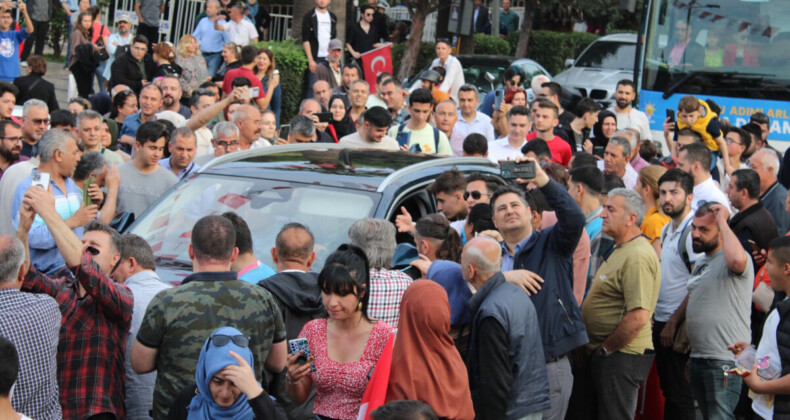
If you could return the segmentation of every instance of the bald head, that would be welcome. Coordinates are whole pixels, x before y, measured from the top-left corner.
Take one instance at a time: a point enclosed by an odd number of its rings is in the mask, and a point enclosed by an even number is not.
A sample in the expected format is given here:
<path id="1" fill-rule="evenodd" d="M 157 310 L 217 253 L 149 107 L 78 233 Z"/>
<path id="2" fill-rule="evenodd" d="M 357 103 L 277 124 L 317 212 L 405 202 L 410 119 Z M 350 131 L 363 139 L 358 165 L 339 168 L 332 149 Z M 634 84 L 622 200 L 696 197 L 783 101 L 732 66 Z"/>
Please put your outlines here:
<path id="1" fill-rule="evenodd" d="M 502 249 L 500 244 L 491 238 L 484 236 L 480 236 L 469 241 L 464 248 L 462 256 L 462 271 L 465 279 L 478 289 L 487 281 L 501 269 L 501 259 Z"/>
<path id="2" fill-rule="evenodd" d="M 304 272 L 308 270 L 315 258 L 314 247 L 314 237 L 311 231 L 304 225 L 297 223 L 289 223 L 282 228 L 276 237 L 275 242 L 275 248 L 272 249 L 272 257 L 276 264 L 278 272 L 288 269 L 302 269 Z"/>

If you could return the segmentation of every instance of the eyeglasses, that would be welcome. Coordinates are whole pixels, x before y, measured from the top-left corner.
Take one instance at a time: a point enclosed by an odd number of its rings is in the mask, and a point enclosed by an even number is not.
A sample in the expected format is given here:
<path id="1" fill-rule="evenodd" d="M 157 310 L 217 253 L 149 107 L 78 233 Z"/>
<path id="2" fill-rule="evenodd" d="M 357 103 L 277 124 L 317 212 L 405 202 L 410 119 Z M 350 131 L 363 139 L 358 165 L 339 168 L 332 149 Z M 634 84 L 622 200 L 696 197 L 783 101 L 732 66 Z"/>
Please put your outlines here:
<path id="1" fill-rule="evenodd" d="M 512 86 L 518 86 L 519 84 L 519 80 L 517 79 L 513 79 L 509 81 Z"/>
<path id="2" fill-rule="evenodd" d="M 464 200 L 468 200 L 470 196 L 475 200 L 479 200 L 482 196 L 483 195 L 490 196 L 493 194 L 489 193 L 484 194 L 479 191 L 465 191 L 463 195 Z"/>
<path id="3" fill-rule="evenodd" d="M 93 256 L 96 256 L 100 254 L 101 252 L 100 250 L 92 246 L 88 246 L 84 249 Z"/>
<path id="4" fill-rule="evenodd" d="M 2 137 L 3 140 L 8 140 L 12 142 L 22 142 L 24 141 L 24 137 L 18 136 L 20 137 Z"/>
<path id="5" fill-rule="evenodd" d="M 217 142 L 216 143 L 217 147 L 226 149 L 230 147 L 234 147 L 238 146 L 238 142 L 236 141 L 229 142 L 225 141 L 219 141 Z"/>
<path id="6" fill-rule="evenodd" d="M 210 336 L 209 340 L 214 343 L 215 347 L 222 347 L 228 345 L 228 343 L 232 341 L 236 345 L 240 347 L 249 347 L 250 338 L 246 336 L 242 335 L 225 335 L 217 334 Z"/>
<path id="7" fill-rule="evenodd" d="M 49 124 L 50 120 L 51 119 L 47 118 L 45 119 L 32 119 L 31 121 L 36 125 Z"/>
<path id="8" fill-rule="evenodd" d="M 733 144 L 733 143 L 738 145 L 742 145 L 742 143 L 740 142 L 738 142 L 730 138 L 726 138 L 727 145 L 728 144 Z"/>

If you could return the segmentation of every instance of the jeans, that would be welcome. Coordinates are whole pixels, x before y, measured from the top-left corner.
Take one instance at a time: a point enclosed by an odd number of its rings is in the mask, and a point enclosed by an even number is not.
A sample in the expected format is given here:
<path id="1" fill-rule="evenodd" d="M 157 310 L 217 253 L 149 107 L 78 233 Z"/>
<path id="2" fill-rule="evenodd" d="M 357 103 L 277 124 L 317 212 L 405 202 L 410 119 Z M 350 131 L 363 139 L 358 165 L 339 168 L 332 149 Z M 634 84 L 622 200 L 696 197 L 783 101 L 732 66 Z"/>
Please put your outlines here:
<path id="1" fill-rule="evenodd" d="M 598 419 L 602 420 L 633 419 L 636 411 L 639 386 L 645 382 L 649 374 L 654 358 L 654 354 L 628 354 L 620 352 L 616 352 L 607 357 L 593 356 L 591 362 L 591 372 L 596 394 Z"/>
<path id="2" fill-rule="evenodd" d="M 692 358 L 689 363 L 691 386 L 694 396 L 705 420 L 735 419 L 734 411 L 738 401 L 743 380 L 740 376 L 731 374 L 727 376 L 727 383 L 725 388 L 724 379 L 724 366 L 735 367 L 735 362 L 731 360 L 721 360 Z"/>
<path id="3" fill-rule="evenodd" d="M 543 411 L 542 420 L 562 420 L 565 418 L 573 385 L 574 380 L 569 359 L 566 355 L 557 360 L 546 364 L 549 387 L 551 406 L 550 410 Z"/>
<path id="4" fill-rule="evenodd" d="M 221 52 L 213 53 L 207 53 L 203 52 L 202 54 L 206 62 L 209 76 L 214 76 L 217 72 L 221 64 L 222 60 Z"/>
<path id="5" fill-rule="evenodd" d="M 104 77 L 104 72 L 107 65 L 108 60 L 100 62 L 99 66 L 94 70 L 94 74 L 99 87 L 99 92 L 104 92 L 106 91 L 105 87 L 105 83 L 106 79 Z"/>
<path id="6" fill-rule="evenodd" d="M 34 33 L 26 40 L 20 59 L 20 61 L 25 61 L 29 57 L 35 43 L 35 48 L 34 55 L 42 55 L 48 34 L 50 22 L 49 21 L 43 22 L 33 20 Z"/>
<path id="7" fill-rule="evenodd" d="M 690 355 L 675 352 L 670 348 L 662 347 L 660 340 L 660 335 L 666 323 L 655 321 L 653 328 L 653 342 L 656 353 L 656 366 L 662 392 L 665 398 L 664 413 L 664 420 L 695 420 L 694 403 L 690 384 L 685 377 L 685 367 Z"/>

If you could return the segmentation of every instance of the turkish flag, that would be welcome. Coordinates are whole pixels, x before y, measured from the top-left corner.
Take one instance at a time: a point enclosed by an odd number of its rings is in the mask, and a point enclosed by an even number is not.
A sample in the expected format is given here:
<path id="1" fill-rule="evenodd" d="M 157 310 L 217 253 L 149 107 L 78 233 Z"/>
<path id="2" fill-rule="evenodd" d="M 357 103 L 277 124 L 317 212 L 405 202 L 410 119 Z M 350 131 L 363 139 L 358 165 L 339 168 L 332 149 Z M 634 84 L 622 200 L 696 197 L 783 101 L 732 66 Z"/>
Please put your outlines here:
<path id="1" fill-rule="evenodd" d="M 386 46 L 375 49 L 361 55 L 364 72 L 364 79 L 369 83 L 371 93 L 376 93 L 376 80 L 379 74 L 384 72 L 392 74 L 392 56 L 391 45 L 386 45 Z"/>

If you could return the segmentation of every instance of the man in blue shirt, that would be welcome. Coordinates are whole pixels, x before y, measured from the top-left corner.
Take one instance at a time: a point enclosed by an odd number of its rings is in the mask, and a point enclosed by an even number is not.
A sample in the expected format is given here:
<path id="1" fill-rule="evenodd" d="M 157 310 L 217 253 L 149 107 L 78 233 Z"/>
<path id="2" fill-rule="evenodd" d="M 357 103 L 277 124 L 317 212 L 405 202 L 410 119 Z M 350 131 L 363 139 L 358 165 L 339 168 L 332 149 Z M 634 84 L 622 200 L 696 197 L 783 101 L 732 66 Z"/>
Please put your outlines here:
<path id="1" fill-rule="evenodd" d="M 226 33 L 215 29 L 213 19 L 219 12 L 219 2 L 216 0 L 209 0 L 206 4 L 206 16 L 199 21 L 192 34 L 197 40 L 202 54 L 207 64 L 209 75 L 215 75 L 219 68 L 222 60 L 221 54 L 223 46 L 227 39 Z"/>
<path id="2" fill-rule="evenodd" d="M 15 229 L 19 224 L 19 211 L 25 193 L 32 184 L 32 178 L 40 174 L 50 174 L 49 188 L 55 197 L 55 210 L 78 237 L 82 237 L 82 226 L 97 217 L 98 205 L 83 206 L 83 193 L 71 178 L 81 157 L 76 138 L 68 131 L 57 129 L 51 129 L 44 134 L 39 142 L 39 155 L 40 163 L 38 170 L 20 182 L 15 191 L 12 207 L 13 223 Z M 40 217 L 36 216 L 29 234 L 30 259 L 32 264 L 40 271 L 52 275 L 65 265 L 64 261 L 47 226 Z"/>
<path id="3" fill-rule="evenodd" d="M 3 8 L 0 12 L 0 81 L 11 82 L 20 75 L 19 68 L 19 46 L 34 30 L 33 23 L 27 11 L 25 3 L 20 2 L 18 5 L 19 12 L 23 14 L 25 19 L 26 27 L 25 31 L 10 29 L 13 23 L 12 10 L 8 8 Z"/>
<path id="4" fill-rule="evenodd" d="M 154 120 L 155 115 L 161 107 L 163 102 L 161 88 L 155 84 L 151 83 L 142 88 L 139 95 L 139 101 L 140 111 L 125 118 L 122 129 L 119 134 L 119 142 L 126 153 L 131 153 L 131 150 L 136 141 L 136 134 L 138 129 L 143 123 Z"/>

